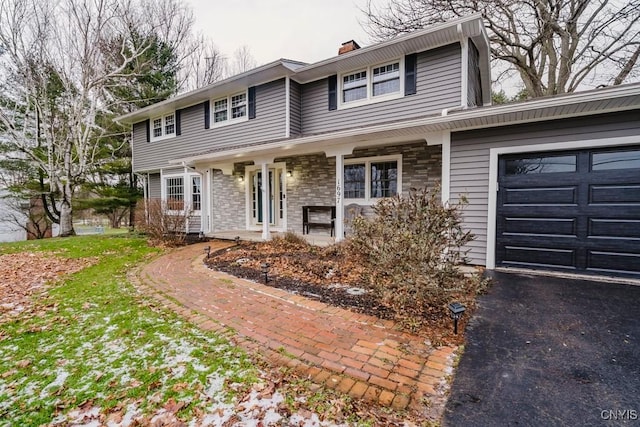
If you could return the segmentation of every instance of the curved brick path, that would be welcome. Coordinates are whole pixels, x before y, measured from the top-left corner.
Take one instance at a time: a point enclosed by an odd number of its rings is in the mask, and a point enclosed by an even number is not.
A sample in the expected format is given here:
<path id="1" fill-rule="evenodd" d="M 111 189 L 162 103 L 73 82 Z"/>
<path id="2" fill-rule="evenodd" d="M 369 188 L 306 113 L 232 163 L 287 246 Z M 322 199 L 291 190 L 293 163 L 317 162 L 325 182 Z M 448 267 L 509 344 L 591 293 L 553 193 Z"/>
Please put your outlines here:
<path id="1" fill-rule="evenodd" d="M 204 244 L 196 244 L 169 253 L 142 267 L 132 279 L 144 291 L 151 293 L 169 307 L 204 328 L 223 333 L 237 344 L 252 353 L 264 356 L 273 363 L 289 366 L 318 384 L 323 384 L 349 394 L 353 397 L 376 401 L 383 405 L 401 409 L 410 406 L 423 412 L 430 418 L 439 419 L 442 414 L 447 384 L 445 379 L 451 372 L 455 347 L 434 348 L 426 344 L 422 338 L 397 331 L 393 322 L 366 315 L 356 313 L 206 268 L 202 261 Z M 209 243 L 213 251 L 231 245 L 225 242 L 215 241 Z"/>

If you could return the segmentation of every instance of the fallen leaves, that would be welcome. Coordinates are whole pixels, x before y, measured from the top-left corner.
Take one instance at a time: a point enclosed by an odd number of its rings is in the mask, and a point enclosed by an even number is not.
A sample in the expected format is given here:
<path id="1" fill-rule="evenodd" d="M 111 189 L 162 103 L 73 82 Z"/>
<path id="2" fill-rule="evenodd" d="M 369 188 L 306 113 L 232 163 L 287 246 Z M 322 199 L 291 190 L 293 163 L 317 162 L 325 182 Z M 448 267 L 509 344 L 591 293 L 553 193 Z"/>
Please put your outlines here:
<path id="1" fill-rule="evenodd" d="M 21 253 L 0 255 L 0 301 L 0 323 L 5 322 L 32 308 L 32 296 L 43 290 L 46 284 L 53 283 L 65 276 L 81 270 L 94 263 L 95 259 L 70 259 L 58 257 L 47 253 L 38 253 L 25 252 Z"/>

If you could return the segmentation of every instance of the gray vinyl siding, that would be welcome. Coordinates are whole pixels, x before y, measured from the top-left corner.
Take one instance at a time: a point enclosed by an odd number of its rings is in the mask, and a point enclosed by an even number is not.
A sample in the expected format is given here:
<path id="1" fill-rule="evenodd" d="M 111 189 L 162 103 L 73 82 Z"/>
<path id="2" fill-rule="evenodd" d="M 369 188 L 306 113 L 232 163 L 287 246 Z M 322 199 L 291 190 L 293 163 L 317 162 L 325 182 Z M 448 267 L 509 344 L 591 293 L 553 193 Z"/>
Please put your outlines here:
<path id="1" fill-rule="evenodd" d="M 201 224 L 202 223 L 200 215 L 193 215 L 189 217 L 188 226 L 188 233 L 198 233 L 202 231 Z"/>
<path id="2" fill-rule="evenodd" d="M 256 118 L 246 121 L 224 126 L 214 127 L 211 120 L 211 129 L 204 129 L 204 104 L 195 105 L 182 110 L 181 119 L 181 135 L 176 137 L 154 142 L 146 142 L 146 126 L 144 121 L 133 125 L 133 141 L 132 150 L 134 171 L 155 170 L 169 166 L 169 161 L 183 157 L 209 152 L 219 149 L 258 142 L 283 138 L 285 134 L 285 87 L 284 78 L 276 81 L 261 85 L 256 87 Z"/>
<path id="3" fill-rule="evenodd" d="M 148 191 L 148 195 L 150 199 L 161 199 L 161 178 L 159 173 L 155 174 L 150 174 L 149 176 Z"/>
<path id="4" fill-rule="evenodd" d="M 346 108 L 328 111 L 328 83 L 326 78 L 302 86 L 302 131 L 305 135 L 350 128 L 433 114 L 439 112 L 443 109 L 459 106 L 461 102 L 461 49 L 459 43 L 420 53 L 417 57 L 417 94 L 356 107 Z"/>
<path id="5" fill-rule="evenodd" d="M 479 60 L 479 53 L 476 47 L 471 40 L 469 40 L 468 57 L 468 76 L 467 99 L 468 106 L 480 106 L 483 104 L 482 99 L 482 91 Z"/>
<path id="6" fill-rule="evenodd" d="M 300 84 L 294 81 L 290 81 L 290 136 L 293 137 L 300 136 L 302 132 L 302 116 L 301 93 L 301 89 Z"/>
<path id="7" fill-rule="evenodd" d="M 560 120 L 556 121 L 454 133 L 452 135 L 450 184 L 451 200 L 456 201 L 462 193 L 467 196 L 469 203 L 463 211 L 464 224 L 477 238 L 468 245 L 470 262 L 484 266 L 486 259 L 489 174 L 489 150 L 493 148 L 574 141 L 576 150 L 581 147 L 580 140 L 610 138 L 636 135 L 640 144 L 640 116 L 637 112 L 621 113 L 591 117 Z"/>

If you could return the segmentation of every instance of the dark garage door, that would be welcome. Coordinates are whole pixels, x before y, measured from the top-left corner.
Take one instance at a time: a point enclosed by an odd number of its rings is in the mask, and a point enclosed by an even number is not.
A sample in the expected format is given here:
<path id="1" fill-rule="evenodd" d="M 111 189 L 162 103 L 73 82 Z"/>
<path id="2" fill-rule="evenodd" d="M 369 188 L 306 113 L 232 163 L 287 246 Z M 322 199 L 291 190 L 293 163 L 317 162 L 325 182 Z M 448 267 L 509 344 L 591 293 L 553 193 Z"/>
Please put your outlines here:
<path id="1" fill-rule="evenodd" d="M 500 156 L 499 169 L 496 244 L 496 261 L 498 266 L 537 268 L 596 274 L 640 276 L 640 146 L 561 152 L 531 153 Z"/>

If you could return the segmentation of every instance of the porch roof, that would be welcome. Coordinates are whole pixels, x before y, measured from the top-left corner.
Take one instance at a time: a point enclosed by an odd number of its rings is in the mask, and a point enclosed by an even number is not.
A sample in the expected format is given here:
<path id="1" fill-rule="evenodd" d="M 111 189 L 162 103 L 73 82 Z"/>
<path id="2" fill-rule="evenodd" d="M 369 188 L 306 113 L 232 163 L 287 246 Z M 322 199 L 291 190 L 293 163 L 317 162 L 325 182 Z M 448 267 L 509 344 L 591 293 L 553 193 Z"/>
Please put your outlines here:
<path id="1" fill-rule="evenodd" d="M 170 161 L 171 164 L 182 164 L 194 166 L 215 162 L 240 162 L 262 157 L 274 158 L 318 152 L 331 153 L 349 146 L 353 147 L 375 144 L 384 144 L 419 139 L 424 139 L 431 144 L 439 143 L 443 131 L 459 131 L 504 126 L 522 123 L 552 120 L 629 110 L 640 109 L 640 83 L 637 83 L 536 99 L 516 103 L 457 110 L 443 110 L 441 114 L 406 120 L 394 121 L 363 127 L 356 127 L 338 131 L 277 140 L 259 144 L 250 144 L 200 153 Z"/>

